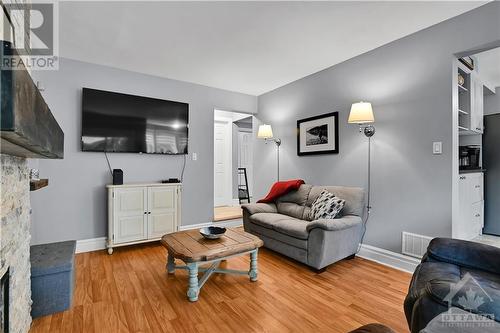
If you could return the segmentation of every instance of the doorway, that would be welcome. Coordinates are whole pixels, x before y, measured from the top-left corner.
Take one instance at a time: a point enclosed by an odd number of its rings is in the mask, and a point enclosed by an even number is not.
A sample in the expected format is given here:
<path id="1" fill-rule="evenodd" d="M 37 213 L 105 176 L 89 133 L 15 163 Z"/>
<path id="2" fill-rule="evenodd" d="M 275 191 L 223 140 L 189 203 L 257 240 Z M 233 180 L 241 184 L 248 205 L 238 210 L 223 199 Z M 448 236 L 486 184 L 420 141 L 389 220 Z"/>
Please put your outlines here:
<path id="1" fill-rule="evenodd" d="M 453 149 L 454 153 L 453 166 L 453 181 L 452 186 L 453 202 L 452 237 L 466 240 L 470 240 L 500 247 L 500 225 L 497 218 L 500 195 L 496 185 L 500 179 L 500 169 L 498 165 L 498 136 L 500 125 L 500 50 L 499 47 L 475 53 L 468 53 L 463 57 L 454 60 L 454 68 L 452 80 L 453 130 Z"/>
<path id="2" fill-rule="evenodd" d="M 240 204 L 252 201 L 253 179 L 253 116 L 242 113 L 219 110 L 214 110 L 214 218 L 214 222 L 241 219 L 242 215 Z"/>

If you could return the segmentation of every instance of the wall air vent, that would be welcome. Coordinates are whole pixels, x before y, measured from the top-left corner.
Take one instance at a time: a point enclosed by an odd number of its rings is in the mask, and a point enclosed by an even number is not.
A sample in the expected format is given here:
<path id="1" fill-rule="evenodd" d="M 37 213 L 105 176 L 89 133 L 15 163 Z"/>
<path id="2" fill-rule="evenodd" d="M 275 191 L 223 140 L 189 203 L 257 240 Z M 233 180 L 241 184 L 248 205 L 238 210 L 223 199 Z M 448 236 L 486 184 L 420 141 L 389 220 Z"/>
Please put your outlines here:
<path id="1" fill-rule="evenodd" d="M 430 242 L 433 238 L 431 237 L 416 234 L 412 233 L 404 232 L 402 234 L 402 253 L 414 257 L 421 258 L 426 252 L 428 246 Z"/>

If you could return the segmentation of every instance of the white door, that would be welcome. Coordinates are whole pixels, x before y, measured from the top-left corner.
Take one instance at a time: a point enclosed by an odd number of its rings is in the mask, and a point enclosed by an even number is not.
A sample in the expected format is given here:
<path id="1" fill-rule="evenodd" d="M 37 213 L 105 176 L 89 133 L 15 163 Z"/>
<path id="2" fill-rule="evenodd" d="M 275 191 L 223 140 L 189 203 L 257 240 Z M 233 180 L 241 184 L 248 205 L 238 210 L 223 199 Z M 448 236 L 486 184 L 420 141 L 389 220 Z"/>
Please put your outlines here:
<path id="1" fill-rule="evenodd" d="M 477 74 L 473 73 L 471 75 L 471 85 L 470 83 L 471 91 L 471 119 L 470 130 L 479 133 L 483 133 L 483 119 L 484 115 L 483 104 L 483 84 Z"/>
<path id="2" fill-rule="evenodd" d="M 232 121 L 229 119 L 214 119 L 214 206 L 222 206 L 231 205 L 232 191 L 232 181 L 231 177 L 232 163 Z"/>
<path id="3" fill-rule="evenodd" d="M 140 188 L 130 188 L 114 189 L 114 205 L 114 243 L 122 243 L 147 239 L 147 189 L 142 187 Z"/>
<path id="4" fill-rule="evenodd" d="M 175 232 L 176 221 L 177 187 L 148 187 L 148 239 L 157 238 L 161 238 L 164 234 Z"/>
<path id="5" fill-rule="evenodd" d="M 246 168 L 247 175 L 248 181 L 248 185 L 250 197 L 254 196 L 253 195 L 253 169 L 252 165 L 253 157 L 253 137 L 252 132 L 244 132 L 240 131 L 238 134 L 238 141 L 239 145 L 238 154 L 238 167 L 242 168 Z M 242 175 L 242 180 L 239 180 L 240 185 L 241 184 L 245 183 Z"/>

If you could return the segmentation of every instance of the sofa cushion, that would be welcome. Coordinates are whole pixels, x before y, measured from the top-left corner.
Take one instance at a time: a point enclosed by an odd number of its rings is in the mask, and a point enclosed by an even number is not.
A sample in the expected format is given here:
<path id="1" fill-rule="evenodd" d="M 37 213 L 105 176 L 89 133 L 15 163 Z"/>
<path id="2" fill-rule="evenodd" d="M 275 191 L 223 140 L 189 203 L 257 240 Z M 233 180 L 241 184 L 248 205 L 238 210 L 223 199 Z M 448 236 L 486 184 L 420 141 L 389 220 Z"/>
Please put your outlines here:
<path id="1" fill-rule="evenodd" d="M 281 220 L 288 219 L 292 219 L 292 218 L 286 215 L 281 214 L 277 213 L 255 213 L 257 214 L 252 214 L 250 217 L 251 222 L 258 225 L 265 227 L 269 229 L 273 229 L 274 224 Z"/>
<path id="2" fill-rule="evenodd" d="M 493 314 L 495 318 L 500 318 L 500 276 L 489 272 L 461 267 L 453 264 L 441 262 L 423 262 L 417 268 L 412 279 L 407 297 L 405 301 L 405 312 L 411 313 L 415 303 L 419 298 L 428 296 L 435 302 L 443 306 L 450 305 L 467 310 L 468 301 L 480 300 L 476 309 L 471 309 L 473 313 Z M 467 293 L 472 293 L 473 298 L 469 297 Z"/>
<path id="3" fill-rule="evenodd" d="M 310 218 L 315 220 L 320 219 L 332 219 L 339 215 L 345 204 L 345 200 L 342 200 L 326 190 L 323 190 L 321 193 L 313 203 L 311 207 Z"/>
<path id="4" fill-rule="evenodd" d="M 310 190 L 314 186 L 306 184 L 302 184 L 297 191 L 292 191 L 282 196 L 276 200 L 276 206 L 279 213 L 293 217 L 298 219 L 302 219 L 305 206 Z"/>
<path id="5" fill-rule="evenodd" d="M 266 228 L 271 229 L 289 236 L 294 237 L 301 239 L 307 239 L 308 235 L 307 226 L 308 222 L 291 217 L 286 215 L 271 213 L 258 213 L 250 216 L 250 219 L 253 223 Z"/>
<path id="6" fill-rule="evenodd" d="M 248 226 L 248 230 L 253 234 L 258 234 L 260 238 L 260 236 L 264 235 L 269 238 L 279 242 L 281 242 L 300 249 L 307 250 L 308 248 L 307 240 L 296 238 L 274 230 L 263 227 L 254 223 L 252 223 Z M 264 245 L 267 246 L 267 244 Z"/>
<path id="7" fill-rule="evenodd" d="M 304 210 L 305 207 L 303 205 L 299 205 L 295 203 L 287 202 L 277 202 L 276 204 L 277 210 L 280 214 L 287 215 L 294 218 L 301 219 L 302 219 L 303 214 Z"/>
<path id="8" fill-rule="evenodd" d="M 303 219 L 311 220 L 310 213 L 310 208 L 312 204 L 321 193 L 325 189 L 334 194 L 338 197 L 346 201 L 345 205 L 342 212 L 343 215 L 354 215 L 362 217 L 364 216 L 365 204 L 365 194 L 363 189 L 354 187 L 334 186 L 313 186 L 310 191 L 308 197 L 306 201 L 303 215 Z"/>
<path id="9" fill-rule="evenodd" d="M 273 226 L 273 229 L 279 232 L 289 236 L 294 237 L 305 240 L 308 239 L 309 234 L 306 228 L 308 223 L 309 222 L 301 220 L 295 219 L 288 219 L 286 220 L 281 220 Z"/>

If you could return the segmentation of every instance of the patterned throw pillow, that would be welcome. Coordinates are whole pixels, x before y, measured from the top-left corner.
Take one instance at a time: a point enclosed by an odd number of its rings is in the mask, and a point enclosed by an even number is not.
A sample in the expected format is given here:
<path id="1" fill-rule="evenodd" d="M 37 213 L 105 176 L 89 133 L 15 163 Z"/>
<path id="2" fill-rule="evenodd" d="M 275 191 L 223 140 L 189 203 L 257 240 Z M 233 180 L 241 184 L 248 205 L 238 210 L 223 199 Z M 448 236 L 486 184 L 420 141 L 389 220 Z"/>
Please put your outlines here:
<path id="1" fill-rule="evenodd" d="M 321 193 L 312 204 L 310 214 L 311 220 L 324 219 L 332 219 L 339 215 L 345 204 L 345 200 L 339 198 L 334 195 L 326 190 L 323 190 Z"/>

